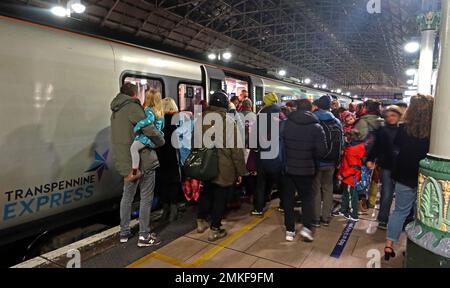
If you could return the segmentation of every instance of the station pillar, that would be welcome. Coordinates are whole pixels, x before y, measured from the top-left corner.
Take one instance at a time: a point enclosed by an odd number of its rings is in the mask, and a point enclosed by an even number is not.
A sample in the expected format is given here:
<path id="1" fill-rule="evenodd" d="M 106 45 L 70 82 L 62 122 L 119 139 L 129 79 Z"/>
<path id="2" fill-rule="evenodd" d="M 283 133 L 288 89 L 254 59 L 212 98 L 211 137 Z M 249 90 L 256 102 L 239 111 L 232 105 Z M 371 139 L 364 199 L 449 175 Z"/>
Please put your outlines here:
<path id="1" fill-rule="evenodd" d="M 421 13 L 417 16 L 417 22 L 419 26 L 421 33 L 421 38 L 419 66 L 418 71 L 418 93 L 429 95 L 432 93 L 432 78 L 434 58 L 435 41 L 436 37 L 436 32 L 438 28 L 440 20 L 440 13 L 433 11 L 429 11 Z"/>
<path id="2" fill-rule="evenodd" d="M 417 213 L 415 221 L 407 225 L 406 230 L 408 237 L 406 253 L 406 267 L 450 267 L 450 112 L 450 68 L 450 0 L 443 0 L 442 5 L 442 12 L 440 62 L 433 117 L 430 152 L 427 158 L 420 163 L 420 173 L 418 181 Z"/>

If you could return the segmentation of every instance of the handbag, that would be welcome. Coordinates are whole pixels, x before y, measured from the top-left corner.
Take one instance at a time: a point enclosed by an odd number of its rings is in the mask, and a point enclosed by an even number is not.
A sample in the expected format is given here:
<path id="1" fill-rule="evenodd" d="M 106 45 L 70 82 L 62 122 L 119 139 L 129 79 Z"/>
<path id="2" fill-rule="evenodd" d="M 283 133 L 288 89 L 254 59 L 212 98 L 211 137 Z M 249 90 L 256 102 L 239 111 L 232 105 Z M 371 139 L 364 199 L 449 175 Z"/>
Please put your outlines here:
<path id="1" fill-rule="evenodd" d="M 184 169 L 185 175 L 186 177 L 202 181 L 209 181 L 214 179 L 218 176 L 219 172 L 218 165 L 218 150 L 215 148 L 207 149 L 209 148 L 199 148 L 197 149 L 192 149 L 192 150 L 185 162 Z"/>

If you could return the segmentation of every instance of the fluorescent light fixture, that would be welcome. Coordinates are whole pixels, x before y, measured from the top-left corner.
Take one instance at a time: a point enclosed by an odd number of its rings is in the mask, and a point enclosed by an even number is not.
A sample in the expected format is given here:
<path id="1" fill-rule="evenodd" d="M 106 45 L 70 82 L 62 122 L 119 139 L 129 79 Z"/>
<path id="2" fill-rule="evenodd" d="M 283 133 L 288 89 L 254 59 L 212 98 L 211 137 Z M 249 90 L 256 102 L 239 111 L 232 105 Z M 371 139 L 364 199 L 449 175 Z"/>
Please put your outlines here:
<path id="1" fill-rule="evenodd" d="M 318 84 L 313 84 L 315 85 L 312 87 L 317 88 L 320 86 Z"/>
<path id="2" fill-rule="evenodd" d="M 306 78 L 304 81 L 305 84 L 309 85 L 311 83 L 311 79 L 310 78 Z"/>
<path id="3" fill-rule="evenodd" d="M 278 71 L 279 76 L 286 76 L 287 73 L 286 70 L 283 69 Z"/>
<path id="4" fill-rule="evenodd" d="M 326 83 L 325 85 L 324 83 L 322 86 L 322 89 L 326 89 L 327 87 Z"/>
<path id="5" fill-rule="evenodd" d="M 410 76 L 414 76 L 416 72 L 416 69 L 412 68 L 410 70 L 409 68 L 406 72 L 406 75 Z"/>
<path id="6" fill-rule="evenodd" d="M 407 43 L 404 47 L 405 51 L 409 53 L 413 53 L 417 52 L 420 48 L 420 44 L 417 42 L 414 41 L 412 42 Z"/>
<path id="7" fill-rule="evenodd" d="M 414 80 L 412 79 L 411 79 L 407 81 L 407 84 L 410 85 L 414 84 Z"/>
<path id="8" fill-rule="evenodd" d="M 336 92 L 336 93 L 341 94 L 342 92 L 342 90 L 341 89 L 337 89 Z"/>
<path id="9" fill-rule="evenodd" d="M 229 52 L 225 52 L 226 53 L 223 53 L 222 57 L 224 58 L 222 59 L 228 60 L 232 58 L 232 54 Z"/>
<path id="10" fill-rule="evenodd" d="M 51 13 L 55 15 L 56 16 L 61 17 L 65 17 L 69 14 L 68 13 L 67 9 L 61 6 L 56 6 L 50 9 Z"/>
<path id="11" fill-rule="evenodd" d="M 215 60 L 217 58 L 216 54 L 212 53 L 208 54 L 208 59 L 213 60 Z"/>

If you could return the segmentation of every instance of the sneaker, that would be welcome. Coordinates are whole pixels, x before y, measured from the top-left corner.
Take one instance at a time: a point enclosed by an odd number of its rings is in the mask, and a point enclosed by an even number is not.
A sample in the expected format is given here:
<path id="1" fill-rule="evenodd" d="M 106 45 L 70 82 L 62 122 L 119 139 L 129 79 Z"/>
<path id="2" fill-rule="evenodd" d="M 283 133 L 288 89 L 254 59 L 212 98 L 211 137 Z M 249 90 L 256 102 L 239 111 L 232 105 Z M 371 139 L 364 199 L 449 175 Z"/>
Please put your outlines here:
<path id="1" fill-rule="evenodd" d="M 295 238 L 296 234 L 295 232 L 287 231 L 286 232 L 286 241 L 291 242 L 293 242 Z"/>
<path id="2" fill-rule="evenodd" d="M 219 228 L 211 228 L 210 234 L 207 240 L 212 242 L 218 240 L 227 236 L 227 233 L 225 229 Z"/>
<path id="3" fill-rule="evenodd" d="M 321 219 L 321 225 L 325 226 L 323 227 L 328 227 L 330 224 L 330 220 L 326 219 Z"/>
<path id="4" fill-rule="evenodd" d="M 383 230 L 387 230 L 387 227 L 389 225 L 385 222 L 379 222 L 378 227 L 378 228 Z"/>
<path id="5" fill-rule="evenodd" d="M 127 243 L 129 239 L 132 236 L 131 233 L 126 233 L 128 234 L 120 234 L 120 243 Z"/>
<path id="6" fill-rule="evenodd" d="M 206 220 L 202 219 L 197 219 L 197 232 L 201 234 L 205 232 L 209 227 L 209 223 Z"/>
<path id="7" fill-rule="evenodd" d="M 345 217 L 346 214 L 340 211 L 335 211 L 337 212 L 333 212 L 332 215 L 334 217 Z"/>
<path id="8" fill-rule="evenodd" d="M 157 234 L 152 233 L 146 238 L 143 236 L 139 236 L 139 238 L 137 246 L 140 247 L 146 247 L 155 246 L 161 244 L 161 240 L 155 235 Z"/>
<path id="9" fill-rule="evenodd" d="M 320 221 L 314 221 L 311 225 L 316 228 L 320 228 L 321 226 L 321 225 Z"/>
<path id="10" fill-rule="evenodd" d="M 303 241 L 307 242 L 311 242 L 314 241 L 313 232 L 309 229 L 305 227 L 303 227 L 300 233 L 301 237 L 302 237 Z"/>
<path id="11" fill-rule="evenodd" d="M 358 217 L 354 217 L 350 214 L 348 214 L 344 217 L 350 221 L 357 222 L 359 222 L 359 218 Z"/>
<path id="12" fill-rule="evenodd" d="M 252 210 L 251 213 L 252 216 L 256 216 L 261 217 L 263 216 L 263 212 L 262 211 Z"/>

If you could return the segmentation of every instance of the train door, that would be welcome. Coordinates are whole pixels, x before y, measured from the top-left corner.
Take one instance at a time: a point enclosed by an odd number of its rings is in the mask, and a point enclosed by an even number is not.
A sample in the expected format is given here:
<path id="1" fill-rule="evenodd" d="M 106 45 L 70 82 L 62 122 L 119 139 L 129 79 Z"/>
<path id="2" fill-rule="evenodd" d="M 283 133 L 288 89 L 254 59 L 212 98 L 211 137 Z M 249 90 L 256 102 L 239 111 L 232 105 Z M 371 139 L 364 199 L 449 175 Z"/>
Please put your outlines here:
<path id="1" fill-rule="evenodd" d="M 251 76 L 250 79 L 250 84 L 251 88 L 249 92 L 250 92 L 250 96 L 252 100 L 254 112 L 258 112 L 263 106 L 264 88 L 264 84 L 261 78 Z"/>
<path id="2" fill-rule="evenodd" d="M 202 70 L 202 75 L 204 86 L 205 86 L 206 98 L 205 100 L 209 101 L 209 95 L 212 95 L 214 92 L 223 90 L 224 83 L 225 79 L 225 73 L 220 69 L 215 68 L 208 66 L 203 65 L 201 66 Z"/>

